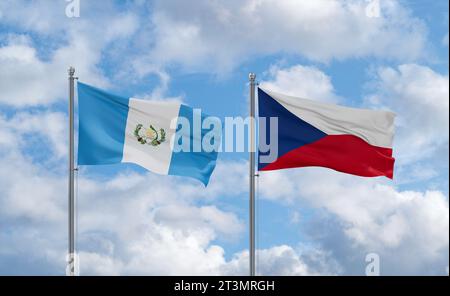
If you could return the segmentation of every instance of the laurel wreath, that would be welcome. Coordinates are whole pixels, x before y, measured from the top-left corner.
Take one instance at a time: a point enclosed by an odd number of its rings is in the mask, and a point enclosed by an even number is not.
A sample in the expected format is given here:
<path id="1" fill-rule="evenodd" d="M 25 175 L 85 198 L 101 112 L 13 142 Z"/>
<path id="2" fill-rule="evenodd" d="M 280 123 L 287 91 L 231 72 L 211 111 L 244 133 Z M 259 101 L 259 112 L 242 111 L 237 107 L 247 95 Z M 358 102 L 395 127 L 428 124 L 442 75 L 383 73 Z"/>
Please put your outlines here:
<path id="1" fill-rule="evenodd" d="M 143 128 L 143 124 L 138 124 L 135 129 L 134 131 L 134 135 L 138 141 L 139 142 L 144 145 L 146 144 L 154 146 L 157 146 L 166 141 L 166 134 L 165 130 L 161 128 L 159 132 L 151 125 L 148 127 L 152 130 L 153 130 L 156 136 L 154 139 L 149 139 L 148 137 L 142 136 L 140 134 L 141 129 Z"/>

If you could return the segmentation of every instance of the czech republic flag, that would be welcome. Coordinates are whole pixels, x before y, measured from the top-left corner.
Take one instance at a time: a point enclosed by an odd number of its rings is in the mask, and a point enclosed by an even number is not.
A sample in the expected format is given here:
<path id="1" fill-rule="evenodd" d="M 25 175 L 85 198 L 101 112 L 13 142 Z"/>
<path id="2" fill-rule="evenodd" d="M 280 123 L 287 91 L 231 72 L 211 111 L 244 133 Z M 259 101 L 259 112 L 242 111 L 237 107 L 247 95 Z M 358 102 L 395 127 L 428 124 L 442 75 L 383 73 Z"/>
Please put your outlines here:
<path id="1" fill-rule="evenodd" d="M 395 114 L 390 112 L 350 108 L 288 96 L 259 88 L 258 93 L 259 116 L 266 119 L 273 117 L 278 118 L 278 130 L 260 128 L 259 139 L 271 139 L 270 133 L 278 132 L 278 155 L 275 161 L 268 163 L 262 163 L 261 156 L 267 155 L 271 152 L 261 152 L 261 145 L 258 160 L 258 167 L 260 171 L 266 171 L 309 166 L 327 167 L 345 173 L 366 177 L 385 176 L 392 179 L 395 160 L 392 156 L 392 146 L 394 131 L 394 122 Z"/>

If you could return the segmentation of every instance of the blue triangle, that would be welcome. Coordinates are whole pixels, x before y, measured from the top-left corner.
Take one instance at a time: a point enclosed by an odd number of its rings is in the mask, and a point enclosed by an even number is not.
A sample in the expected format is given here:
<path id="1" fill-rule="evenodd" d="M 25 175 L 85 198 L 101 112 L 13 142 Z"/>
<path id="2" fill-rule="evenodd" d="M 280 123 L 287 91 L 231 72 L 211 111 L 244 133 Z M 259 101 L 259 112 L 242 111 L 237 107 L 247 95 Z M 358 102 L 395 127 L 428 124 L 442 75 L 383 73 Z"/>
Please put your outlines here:
<path id="1" fill-rule="evenodd" d="M 270 141 L 270 133 L 276 131 L 270 131 L 269 124 L 269 117 L 278 117 L 278 157 L 290 151 L 311 143 L 316 141 L 328 135 L 327 134 L 301 119 L 289 111 L 288 110 L 260 88 L 258 88 L 258 99 L 259 117 L 266 117 L 266 141 Z M 269 164 L 260 162 L 260 157 L 258 157 L 258 167 L 260 170 Z M 263 153 L 260 150 L 259 155 L 269 155 L 269 152 Z M 261 139 L 262 130 L 260 126 L 260 133 L 259 138 Z"/>

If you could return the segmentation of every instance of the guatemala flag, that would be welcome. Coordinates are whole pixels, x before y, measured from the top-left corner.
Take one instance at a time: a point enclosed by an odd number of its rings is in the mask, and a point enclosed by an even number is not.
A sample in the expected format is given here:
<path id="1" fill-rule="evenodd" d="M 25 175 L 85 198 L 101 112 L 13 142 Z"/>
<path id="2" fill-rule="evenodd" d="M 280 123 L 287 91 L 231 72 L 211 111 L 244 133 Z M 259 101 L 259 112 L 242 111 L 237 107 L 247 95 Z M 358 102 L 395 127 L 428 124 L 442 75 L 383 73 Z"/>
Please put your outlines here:
<path id="1" fill-rule="evenodd" d="M 120 97 L 79 82 L 78 87 L 79 124 L 78 165 L 97 165 L 121 163 L 135 163 L 155 173 L 166 175 L 188 176 L 199 180 L 206 186 L 215 167 L 222 132 L 221 123 L 218 118 L 205 116 L 200 111 L 175 102 L 159 102 Z M 202 128 L 202 122 L 208 117 L 208 128 Z M 204 142 L 208 142 L 208 147 L 203 147 Z"/>
<path id="2" fill-rule="evenodd" d="M 289 168 L 314 166 L 330 168 L 342 172 L 366 177 L 385 176 L 392 179 L 395 160 L 392 156 L 392 147 L 394 131 L 394 122 L 395 114 L 390 112 L 350 108 L 308 100 L 287 96 L 258 88 L 259 116 L 263 118 L 278 117 L 278 154 L 276 159 L 269 163 L 263 163 L 260 159 L 269 153 L 260 151 L 258 166 L 261 171 L 277 170 Z M 260 128 L 260 139 L 270 139 L 270 133 L 277 132 Z"/>

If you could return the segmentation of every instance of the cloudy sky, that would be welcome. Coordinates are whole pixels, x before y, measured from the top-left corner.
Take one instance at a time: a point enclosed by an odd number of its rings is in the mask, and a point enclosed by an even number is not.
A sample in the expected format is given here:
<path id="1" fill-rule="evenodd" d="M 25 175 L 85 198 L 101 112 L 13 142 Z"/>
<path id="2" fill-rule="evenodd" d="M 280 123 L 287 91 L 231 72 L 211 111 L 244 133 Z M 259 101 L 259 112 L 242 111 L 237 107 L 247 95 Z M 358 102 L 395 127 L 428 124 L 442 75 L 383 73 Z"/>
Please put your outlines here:
<path id="1" fill-rule="evenodd" d="M 226 0 L 103 1 L 81 0 L 80 18 L 67 18 L 65 0 L 1 0 L 0 8 L 0 274 L 37 275 L 61 275 L 65 273 L 67 242 L 67 67 L 73 64 L 81 81 L 120 94 L 152 100 L 178 100 L 216 116 L 244 116 L 248 115 L 247 74 L 252 70 L 265 87 L 282 93 L 355 107 L 391 110 L 397 113 L 394 153 L 396 158 L 395 179 L 355 177 L 321 168 L 294 169 L 261 174 L 258 183 L 257 272 L 266 275 L 365 275 L 367 253 L 379 255 L 382 275 L 448 275 L 449 255 L 449 125 L 448 2 L 444 0 L 367 0 Z M 210 183 L 206 189 L 197 181 L 186 178 L 156 175 L 133 165 L 81 167 L 78 178 L 78 246 L 81 275 L 229 275 L 248 274 L 248 213 L 247 155 L 243 153 L 222 153 Z"/>

